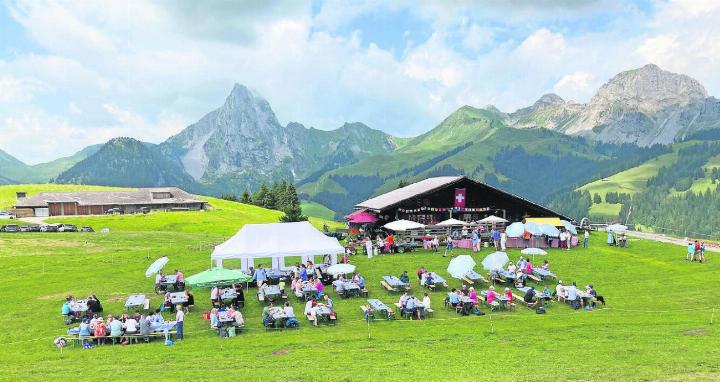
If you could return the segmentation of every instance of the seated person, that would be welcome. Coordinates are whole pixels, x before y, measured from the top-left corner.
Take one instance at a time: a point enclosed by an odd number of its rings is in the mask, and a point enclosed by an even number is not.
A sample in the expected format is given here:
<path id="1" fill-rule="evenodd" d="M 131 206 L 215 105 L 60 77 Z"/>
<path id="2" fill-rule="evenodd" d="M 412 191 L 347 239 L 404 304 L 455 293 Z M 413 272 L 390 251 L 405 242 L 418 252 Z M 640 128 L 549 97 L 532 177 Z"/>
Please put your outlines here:
<path id="1" fill-rule="evenodd" d="M 317 298 L 320 298 L 324 293 L 324 285 L 323 285 L 321 280 L 319 278 L 315 283 L 314 287 L 317 289 Z M 343 287 L 342 284 L 341 282 L 340 288 L 342 291 Z"/>
<path id="2" fill-rule="evenodd" d="M 410 298 L 409 294 L 406 290 L 401 296 L 398 303 L 400 308 L 400 309 L 404 309 L 408 299 Z"/>
<path id="3" fill-rule="evenodd" d="M 427 292 L 425 292 L 423 296 L 423 298 L 422 302 L 426 310 L 431 309 L 431 301 L 429 296 Z"/>
<path id="4" fill-rule="evenodd" d="M 548 260 L 544 260 L 544 261 L 541 267 L 542 269 L 547 271 L 551 270 L 549 268 L 549 264 Z"/>
<path id="5" fill-rule="evenodd" d="M 510 262 L 507 268 L 508 271 L 514 273 L 512 274 L 516 273 L 517 269 L 517 267 L 511 262 Z"/>
<path id="6" fill-rule="evenodd" d="M 431 272 L 427 272 L 425 275 L 424 285 L 429 288 L 430 287 L 433 285 L 434 285 L 434 280 L 433 275 Z"/>
<path id="7" fill-rule="evenodd" d="M 528 260 L 525 265 L 524 273 L 527 275 L 532 275 L 533 271 L 533 266 L 531 261 L 529 260 Z"/>
<path id="8" fill-rule="evenodd" d="M 292 307 L 289 302 L 286 302 L 284 306 L 283 311 L 284 315 L 288 318 L 294 318 L 295 316 L 294 311 Z"/>
<path id="9" fill-rule="evenodd" d="M 213 308 L 210 312 L 210 325 L 211 329 L 217 329 L 219 324 L 219 311 L 217 308 Z"/>
<path id="10" fill-rule="evenodd" d="M 66 299 L 61 308 L 61 314 L 66 317 L 70 320 L 72 320 L 74 315 L 73 314 L 71 308 L 71 304 L 69 299 Z"/>
<path id="11" fill-rule="evenodd" d="M 418 308 L 417 307 L 417 301 L 415 297 L 413 296 L 408 296 L 410 297 L 406 300 L 405 305 L 403 311 L 406 314 L 410 317 L 414 316 L 415 314 L 419 320 L 421 318 L 420 313 Z"/>
<path id="12" fill-rule="evenodd" d="M 490 286 L 489 290 L 487 291 L 486 298 L 486 304 L 490 306 L 497 306 L 500 304 L 497 300 L 497 293 L 495 290 L 494 286 Z"/>
<path id="13" fill-rule="evenodd" d="M 242 313 L 239 311 L 235 311 L 234 314 L 235 325 L 238 326 L 244 326 L 244 319 Z"/>
<path id="14" fill-rule="evenodd" d="M 160 309 L 156 309 L 153 315 L 152 316 L 152 322 L 157 323 L 163 323 L 164 321 L 163 317 L 161 313 Z"/>
<path id="15" fill-rule="evenodd" d="M 336 293 L 339 295 L 343 296 L 344 294 L 344 282 L 342 274 L 341 276 L 340 274 L 339 278 L 332 283 Z"/>
<path id="16" fill-rule="evenodd" d="M 526 303 L 529 308 L 534 307 L 539 303 L 535 300 L 536 292 L 533 286 L 531 286 L 527 291 L 523 299 Z"/>
<path id="17" fill-rule="evenodd" d="M 406 284 L 409 284 L 409 278 L 408 273 L 409 272 L 405 271 L 399 276 L 400 281 Z"/>
<path id="18" fill-rule="evenodd" d="M 460 304 L 460 298 L 455 288 L 453 288 L 449 294 L 448 292 L 448 301 L 451 306 L 456 307 Z"/>
<path id="19" fill-rule="evenodd" d="M 108 316 L 108 320 L 110 331 L 110 336 L 114 338 L 114 339 L 118 339 L 122 336 L 123 324 L 121 320 L 119 319 L 113 319 L 113 318 L 112 314 Z"/>
<path id="20" fill-rule="evenodd" d="M 104 338 L 107 334 L 107 327 L 105 323 L 104 322 L 102 317 L 99 317 L 93 328 L 94 332 L 93 331 L 94 336 L 98 339 L 98 343 L 104 343 Z"/>
<path id="21" fill-rule="evenodd" d="M 242 285 L 238 284 L 233 286 L 237 295 L 234 301 L 235 305 L 239 307 L 244 307 L 244 302 L 245 300 L 244 295 L 244 291 L 242 287 Z"/>
<path id="22" fill-rule="evenodd" d="M 334 310 L 334 303 L 332 299 L 331 299 L 329 295 L 325 294 L 323 297 L 325 301 L 325 306 L 327 306 L 330 310 Z"/>
<path id="23" fill-rule="evenodd" d="M 183 302 L 182 305 L 185 310 L 188 311 L 190 306 L 194 306 L 194 297 L 193 293 L 189 290 L 185 288 L 184 294 L 185 292 L 186 300 L 188 301 Z"/>
<path id="24" fill-rule="evenodd" d="M 103 308 L 99 300 L 95 294 L 92 294 L 92 295 L 88 297 L 87 302 L 88 309 L 95 313 L 99 313 L 103 311 Z"/>
<path id="25" fill-rule="evenodd" d="M 263 308 L 262 315 L 263 325 L 267 327 L 275 327 L 275 321 L 271 314 L 273 311 L 273 306 L 272 302 L 269 302 L 267 306 Z"/>
<path id="26" fill-rule="evenodd" d="M 79 327 L 79 336 L 83 338 L 92 336 L 91 328 L 89 320 L 83 319 L 80 324 Z"/>
<path id="27" fill-rule="evenodd" d="M 513 300 L 513 294 L 509 287 L 508 289 L 507 286 L 504 291 L 504 295 L 508 300 L 508 305 L 514 305 Z"/>
<path id="28" fill-rule="evenodd" d="M 474 306 L 477 306 L 478 304 L 478 297 L 477 293 L 473 287 L 470 287 L 469 291 L 468 296 L 472 301 Z"/>
<path id="29" fill-rule="evenodd" d="M 515 282 L 515 286 L 518 288 L 524 287 L 525 285 L 527 276 L 522 270 L 518 269 L 518 271 L 516 274 Z"/>
<path id="30" fill-rule="evenodd" d="M 594 298 L 595 301 L 593 301 L 592 302 L 592 307 L 596 307 L 596 301 L 598 301 L 605 305 L 605 301 L 603 296 L 597 295 L 597 293 L 592 284 L 589 284 L 586 288 L 586 292 Z"/>
<path id="31" fill-rule="evenodd" d="M 517 269 L 522 270 L 524 270 L 526 265 L 526 261 L 523 256 L 521 256 L 518 261 L 516 265 L 517 265 Z"/>
<path id="32" fill-rule="evenodd" d="M 555 294 L 558 300 L 558 302 L 565 302 L 567 298 L 567 290 L 564 285 L 562 281 L 558 281 L 556 288 Z"/>
<path id="33" fill-rule="evenodd" d="M 461 293 L 466 296 L 468 296 L 469 292 L 468 286 L 464 284 L 461 286 L 460 293 Z"/>
<path id="34" fill-rule="evenodd" d="M 316 300 L 309 300 L 306 305 L 306 317 L 314 324 L 312 325 L 318 327 L 318 313 L 317 315 L 318 304 Z"/>

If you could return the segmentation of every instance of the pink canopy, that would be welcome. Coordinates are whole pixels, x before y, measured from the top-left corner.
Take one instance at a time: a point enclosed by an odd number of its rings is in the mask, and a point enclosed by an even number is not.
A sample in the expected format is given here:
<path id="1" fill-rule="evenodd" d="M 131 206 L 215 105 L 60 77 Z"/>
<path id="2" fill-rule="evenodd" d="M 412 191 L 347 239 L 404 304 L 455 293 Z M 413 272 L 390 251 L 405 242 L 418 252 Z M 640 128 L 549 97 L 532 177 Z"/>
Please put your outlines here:
<path id="1" fill-rule="evenodd" d="M 350 214 L 345 217 L 349 223 L 359 224 L 374 223 L 380 220 L 371 213 L 366 210 L 362 210 Z"/>

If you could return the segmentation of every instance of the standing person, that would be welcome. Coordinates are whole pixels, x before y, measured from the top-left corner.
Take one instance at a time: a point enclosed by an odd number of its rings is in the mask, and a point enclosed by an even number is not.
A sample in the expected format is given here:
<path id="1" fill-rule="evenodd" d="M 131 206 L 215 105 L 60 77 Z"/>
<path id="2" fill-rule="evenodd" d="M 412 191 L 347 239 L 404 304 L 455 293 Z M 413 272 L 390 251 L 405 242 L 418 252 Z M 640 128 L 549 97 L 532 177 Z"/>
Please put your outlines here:
<path id="1" fill-rule="evenodd" d="M 449 252 L 452 256 L 453 245 L 452 240 L 450 237 L 447 237 L 446 240 L 447 241 L 445 253 L 444 253 L 443 257 L 447 257 L 447 256 Z"/>
<path id="2" fill-rule="evenodd" d="M 694 261 L 694 254 L 695 250 L 694 245 L 692 242 L 688 242 L 686 258 L 686 260 Z"/>
<path id="3" fill-rule="evenodd" d="M 261 263 L 255 270 L 253 274 L 253 279 L 251 280 L 256 281 L 256 282 L 258 286 L 259 287 L 266 282 L 267 278 L 267 275 L 265 270 L 262 265 Z"/>
<path id="4" fill-rule="evenodd" d="M 572 240 L 572 236 L 571 232 L 566 230 L 566 250 L 568 250 L 568 252 L 571 248 Z"/>
<path id="5" fill-rule="evenodd" d="M 423 275 L 426 271 L 424 267 L 425 266 L 420 266 L 417 271 L 416 274 L 418 278 L 419 282 L 421 282 L 422 278 Z"/>
<path id="6" fill-rule="evenodd" d="M 479 241 L 479 237 L 477 231 L 478 230 L 473 230 L 472 233 L 471 238 L 472 246 L 472 250 L 475 252 L 480 250 Z"/>
<path id="7" fill-rule="evenodd" d="M 439 249 L 439 240 L 438 236 L 435 236 L 432 241 L 432 245 L 433 251 L 434 253 L 438 253 Z"/>
<path id="8" fill-rule="evenodd" d="M 700 248 L 699 259 L 700 263 L 704 263 L 705 261 L 705 244 L 706 243 L 702 242 Z"/>
<path id="9" fill-rule="evenodd" d="M 507 235 L 505 231 L 503 229 L 502 232 L 500 234 L 500 243 L 501 251 L 506 251 Z"/>
<path id="10" fill-rule="evenodd" d="M 177 309 L 176 316 L 176 333 L 177 331 L 176 338 L 181 341 L 184 337 L 183 329 L 185 313 L 183 309 Z"/>
<path id="11" fill-rule="evenodd" d="M 494 226 L 491 232 L 491 236 L 496 250 L 500 250 L 500 244 L 499 242 L 500 238 L 500 234 L 498 230 L 497 231 L 495 227 Z"/>
<path id="12" fill-rule="evenodd" d="M 585 230 L 584 233 L 583 248 L 587 249 L 588 247 L 589 249 L 589 241 L 590 235 L 588 230 Z"/>
<path id="13" fill-rule="evenodd" d="M 365 242 L 365 248 L 368 259 L 371 259 L 373 256 L 373 247 L 372 240 L 368 237 Z"/>

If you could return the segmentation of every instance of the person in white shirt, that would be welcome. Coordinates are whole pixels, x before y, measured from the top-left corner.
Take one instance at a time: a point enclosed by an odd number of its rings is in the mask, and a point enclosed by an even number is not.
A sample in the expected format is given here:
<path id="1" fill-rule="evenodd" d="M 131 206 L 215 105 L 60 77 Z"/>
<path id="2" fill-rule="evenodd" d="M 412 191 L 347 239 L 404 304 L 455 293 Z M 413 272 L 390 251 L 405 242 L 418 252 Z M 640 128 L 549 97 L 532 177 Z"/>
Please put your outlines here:
<path id="1" fill-rule="evenodd" d="M 211 290 L 210 296 L 212 304 L 219 301 L 220 291 L 218 287 L 216 286 L 214 286 Z"/>
<path id="2" fill-rule="evenodd" d="M 516 273 L 517 269 L 517 268 L 514 263 L 510 262 L 507 269 L 509 272 Z"/>
<path id="3" fill-rule="evenodd" d="M 371 259 L 373 256 L 373 247 L 372 240 L 369 238 L 367 238 L 365 242 L 365 248 L 368 259 Z"/>
<path id="4" fill-rule="evenodd" d="M 286 302 L 284 306 L 283 311 L 284 315 L 288 318 L 294 318 L 295 316 L 294 311 L 292 307 L 289 302 Z"/>
<path id="5" fill-rule="evenodd" d="M 425 310 L 427 310 L 431 308 L 431 301 L 429 296 L 427 292 L 424 294 L 422 302 L 425 308 Z"/>
<path id="6" fill-rule="evenodd" d="M 507 235 L 504 230 L 503 230 L 500 235 L 500 241 L 501 251 L 506 251 Z"/>
<path id="7" fill-rule="evenodd" d="M 567 291 L 564 286 L 562 282 L 563 281 L 559 281 L 556 287 L 556 295 L 559 303 L 560 302 L 564 302 L 567 298 Z"/>
<path id="8" fill-rule="evenodd" d="M 577 309 L 579 308 L 579 304 L 575 282 L 573 282 L 573 284 L 567 287 L 567 301 L 570 301 L 571 305 L 573 309 Z"/>
<path id="9" fill-rule="evenodd" d="M 590 235 L 588 230 L 585 230 L 584 235 L 583 247 L 585 248 L 589 248 L 589 241 Z"/>

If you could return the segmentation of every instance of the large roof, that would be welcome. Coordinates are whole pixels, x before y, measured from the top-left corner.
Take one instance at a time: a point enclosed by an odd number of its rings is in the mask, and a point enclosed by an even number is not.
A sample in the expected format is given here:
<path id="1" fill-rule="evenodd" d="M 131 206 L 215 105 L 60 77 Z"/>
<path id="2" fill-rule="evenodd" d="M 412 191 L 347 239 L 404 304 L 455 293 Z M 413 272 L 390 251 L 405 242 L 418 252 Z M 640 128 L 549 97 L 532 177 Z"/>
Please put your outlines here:
<path id="1" fill-rule="evenodd" d="M 429 178 L 389 192 L 367 200 L 360 203 L 355 206 L 356 209 L 366 209 L 378 212 L 393 207 L 410 198 L 421 196 L 443 188 L 465 179 L 492 190 L 511 196 L 535 207 L 553 214 L 559 217 L 567 219 L 567 217 L 529 200 L 486 184 L 461 176 L 444 176 Z"/>
<path id="2" fill-rule="evenodd" d="M 44 192 L 22 200 L 17 201 L 16 207 L 20 208 L 43 207 L 47 207 L 49 203 L 76 203 L 81 206 L 100 205 L 150 205 L 173 204 L 205 203 L 205 201 L 176 187 L 165 187 L 163 188 L 148 188 L 126 191 L 95 191 L 73 192 Z M 153 198 L 153 193 L 171 193 L 171 198 Z"/>
<path id="3" fill-rule="evenodd" d="M 461 176 L 445 176 L 429 178 L 389 192 L 367 200 L 356 205 L 355 208 L 363 208 L 378 211 L 391 207 L 405 200 L 413 197 L 431 192 L 435 190 L 456 182 L 464 178 Z"/>

